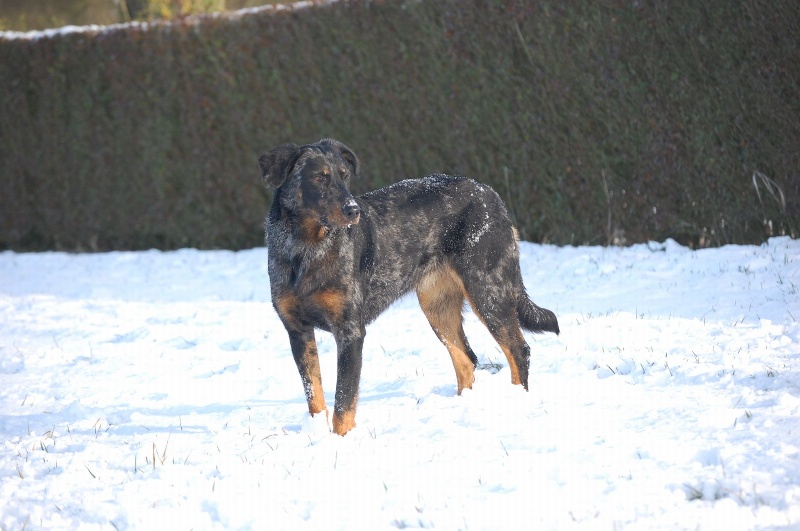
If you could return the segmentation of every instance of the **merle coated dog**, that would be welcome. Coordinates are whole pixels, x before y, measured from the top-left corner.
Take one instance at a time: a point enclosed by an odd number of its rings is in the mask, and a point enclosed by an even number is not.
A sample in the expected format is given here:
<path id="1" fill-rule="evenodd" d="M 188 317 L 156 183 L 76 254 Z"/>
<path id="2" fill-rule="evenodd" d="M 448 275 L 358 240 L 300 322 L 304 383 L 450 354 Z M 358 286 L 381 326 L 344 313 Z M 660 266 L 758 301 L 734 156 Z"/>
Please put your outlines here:
<path id="1" fill-rule="evenodd" d="M 310 413 L 327 412 L 314 333 L 315 327 L 333 333 L 338 351 L 333 430 L 342 436 L 354 427 L 366 326 L 402 295 L 414 290 L 433 330 L 449 352 L 455 369 L 459 394 L 473 384 L 477 358 L 467 342 L 462 325 L 462 311 L 466 299 L 507 356 L 513 384 L 522 384 L 527 391 L 530 350 L 519 327 L 534 332 L 560 332 L 555 314 L 532 303 L 523 286 L 516 233 L 503 202 L 494 190 L 465 177 L 434 175 L 419 180 L 407 180 L 354 198 L 349 191 L 351 178 L 359 176 L 359 161 L 353 151 L 337 140 L 325 139 L 306 145 L 285 144 L 258 158 L 266 186 L 276 190 L 266 224 L 268 267 L 273 305 L 288 333 L 292 353 L 302 380 Z"/>

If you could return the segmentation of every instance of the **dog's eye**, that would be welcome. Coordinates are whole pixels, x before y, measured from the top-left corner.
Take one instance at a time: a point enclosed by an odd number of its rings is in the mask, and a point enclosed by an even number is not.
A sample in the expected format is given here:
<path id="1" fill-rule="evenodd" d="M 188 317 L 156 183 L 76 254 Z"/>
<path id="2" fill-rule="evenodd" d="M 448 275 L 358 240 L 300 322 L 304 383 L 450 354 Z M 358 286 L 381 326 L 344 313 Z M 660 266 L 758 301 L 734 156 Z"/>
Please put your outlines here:
<path id="1" fill-rule="evenodd" d="M 312 176 L 312 181 L 316 184 L 326 184 L 329 180 L 330 176 L 326 173 L 317 173 Z"/>

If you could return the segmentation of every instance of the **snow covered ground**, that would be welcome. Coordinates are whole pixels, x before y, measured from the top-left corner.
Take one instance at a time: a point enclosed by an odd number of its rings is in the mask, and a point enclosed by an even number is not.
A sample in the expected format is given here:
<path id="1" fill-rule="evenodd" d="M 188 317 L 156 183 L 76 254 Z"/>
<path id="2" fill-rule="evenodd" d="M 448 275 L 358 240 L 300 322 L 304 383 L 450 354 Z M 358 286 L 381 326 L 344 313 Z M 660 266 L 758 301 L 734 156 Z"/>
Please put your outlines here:
<path id="1" fill-rule="evenodd" d="M 269 302 L 265 250 L 145 252 L 84 255 L 0 253 L 0 529 L 364 529 L 421 528 L 464 529 L 800 529 L 800 241 L 774 237 L 768 244 L 692 251 L 672 242 L 617 248 L 522 245 L 523 276 L 534 301 L 558 313 L 562 335 L 527 336 L 532 348 L 530 393 L 511 385 L 505 358 L 472 313 L 464 326 L 482 365 L 473 390 L 458 396 L 450 358 L 430 329 L 413 296 L 402 299 L 368 328 L 357 427 L 344 438 L 330 434 L 323 418 L 310 419 L 284 331 Z M 332 405 L 335 380 L 335 348 L 331 336 L 318 332 L 326 399 Z"/>

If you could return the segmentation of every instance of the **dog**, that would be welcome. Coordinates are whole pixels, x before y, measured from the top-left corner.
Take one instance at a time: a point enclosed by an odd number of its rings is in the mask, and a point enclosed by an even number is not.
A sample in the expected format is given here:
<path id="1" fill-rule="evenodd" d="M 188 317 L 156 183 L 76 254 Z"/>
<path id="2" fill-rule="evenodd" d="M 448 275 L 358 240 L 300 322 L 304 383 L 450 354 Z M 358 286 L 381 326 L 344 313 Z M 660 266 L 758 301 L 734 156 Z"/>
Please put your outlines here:
<path id="1" fill-rule="evenodd" d="M 354 152 L 338 140 L 324 139 L 310 145 L 283 144 L 258 158 L 264 184 L 275 192 L 265 225 L 272 304 L 288 334 L 293 357 L 302 380 L 310 414 L 328 413 L 323 391 L 314 329 L 318 328 L 333 333 L 337 347 L 337 377 L 332 427 L 335 434 L 344 435 L 354 427 L 366 326 L 401 296 L 415 289 L 421 307 L 432 328 L 449 353 L 456 372 L 458 394 L 473 385 L 477 358 L 468 343 L 462 325 L 462 311 L 466 300 L 505 353 L 513 382 L 528 389 L 530 350 L 520 330 L 560 333 L 556 314 L 533 303 L 525 291 L 520 270 L 517 235 L 502 199 L 489 187 L 464 177 L 436 174 L 420 179 L 403 181 L 354 198 L 350 191 L 351 180 L 359 177 L 360 163 Z"/>

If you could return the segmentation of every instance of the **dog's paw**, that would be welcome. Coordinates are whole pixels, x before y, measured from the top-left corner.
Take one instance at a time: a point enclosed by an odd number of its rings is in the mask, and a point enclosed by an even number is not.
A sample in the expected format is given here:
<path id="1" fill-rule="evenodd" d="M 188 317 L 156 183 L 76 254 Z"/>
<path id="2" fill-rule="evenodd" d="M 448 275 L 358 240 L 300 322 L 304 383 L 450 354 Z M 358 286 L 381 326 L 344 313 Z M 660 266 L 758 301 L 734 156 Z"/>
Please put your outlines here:
<path id="1" fill-rule="evenodd" d="M 331 433 L 331 427 L 327 408 L 322 411 L 313 415 L 307 413 L 304 419 L 302 427 L 302 432 L 321 437 Z"/>
<path id="2" fill-rule="evenodd" d="M 332 429 L 334 433 L 343 436 L 355 427 L 355 410 L 351 410 L 340 413 L 334 413 Z"/>

